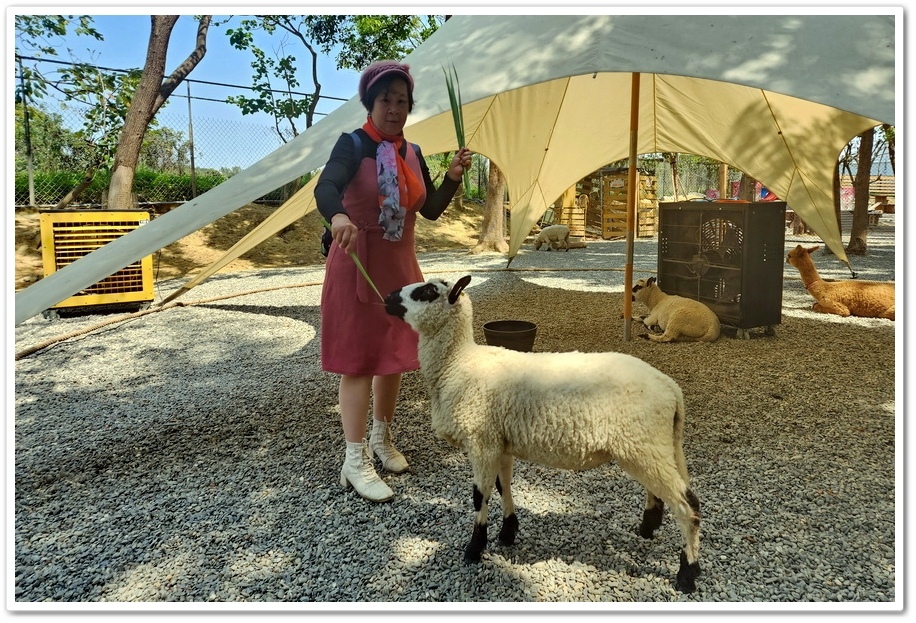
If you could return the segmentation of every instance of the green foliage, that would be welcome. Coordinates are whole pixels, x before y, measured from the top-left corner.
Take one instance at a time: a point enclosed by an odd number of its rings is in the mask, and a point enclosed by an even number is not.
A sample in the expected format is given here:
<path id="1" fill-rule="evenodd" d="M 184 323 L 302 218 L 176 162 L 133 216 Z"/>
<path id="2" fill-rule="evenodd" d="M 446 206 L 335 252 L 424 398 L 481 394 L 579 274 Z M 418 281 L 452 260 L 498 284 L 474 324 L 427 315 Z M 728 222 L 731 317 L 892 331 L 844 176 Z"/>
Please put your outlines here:
<path id="1" fill-rule="evenodd" d="M 30 141 L 34 168 L 42 170 L 63 170 L 84 169 L 86 164 L 82 156 L 87 148 L 85 141 L 78 133 L 68 130 L 64 126 L 62 116 L 56 113 L 49 113 L 40 108 L 30 106 Z M 16 154 L 15 167 L 16 171 L 25 170 L 27 165 L 26 158 L 27 152 L 24 128 L 24 108 L 22 104 L 15 104 L 15 144 Z"/>
<path id="2" fill-rule="evenodd" d="M 336 53 L 337 68 L 361 69 L 373 61 L 384 58 L 400 59 L 436 30 L 441 22 L 439 16 L 383 15 L 357 16 L 333 15 L 263 15 L 239 19 L 238 26 L 225 30 L 231 45 L 238 50 L 252 52 L 252 83 L 256 96 L 229 96 L 226 101 L 239 107 L 243 114 L 268 113 L 277 120 L 277 132 L 284 142 L 298 135 L 297 121 L 304 118 L 306 129 L 312 125 L 321 90 L 316 61 L 319 53 L 328 54 Z M 271 56 L 255 44 L 255 34 L 258 30 L 279 40 Z M 303 83 L 310 84 L 311 93 L 304 94 L 296 91 Z M 305 52 L 304 60 L 288 50 Z"/>
<path id="3" fill-rule="evenodd" d="M 83 176 L 80 172 L 66 171 L 39 171 L 34 174 L 35 198 L 36 205 L 55 205 L 73 188 L 82 181 Z M 98 172 L 89 187 L 84 190 L 80 198 L 80 202 L 100 203 L 103 190 L 107 189 L 109 180 L 107 172 Z M 26 172 L 17 172 L 15 179 L 15 205 L 29 205 L 29 193 L 28 176 Z"/>
<path id="4" fill-rule="evenodd" d="M 75 131 L 66 128 L 63 117 L 57 113 L 48 113 L 40 106 L 29 106 L 30 124 L 30 138 L 34 169 L 46 171 L 75 171 L 80 174 L 93 168 L 104 167 L 113 155 L 114 143 L 104 142 L 102 146 L 95 142 L 97 138 L 87 135 L 85 127 Z M 182 132 L 167 128 L 152 128 L 146 133 L 140 155 L 140 165 L 156 170 L 187 174 L 190 164 L 190 145 Z M 24 107 L 17 103 L 15 110 L 16 171 L 24 171 L 27 165 L 24 125 Z"/>
<path id="5" fill-rule="evenodd" d="M 330 16 L 306 16 L 305 23 L 313 34 L 315 42 L 323 53 L 330 54 L 337 50 L 335 58 L 338 67 L 360 70 L 373 61 L 381 59 L 401 59 L 431 35 L 444 21 L 444 16 L 383 15 Z"/>
<path id="6" fill-rule="evenodd" d="M 193 198 L 190 176 L 170 173 L 159 173 L 145 169 L 139 169 L 135 175 L 133 188 L 141 202 L 164 202 L 187 201 Z M 198 196 L 226 180 L 227 178 L 217 173 L 198 175 L 196 180 Z"/>
<path id="7" fill-rule="evenodd" d="M 156 172 L 149 169 L 141 168 L 135 173 L 133 189 L 136 193 L 140 202 L 178 202 L 193 199 L 190 175 Z M 38 172 L 34 174 L 35 200 L 37 205 L 56 205 L 68 191 L 82 181 L 83 174 L 76 172 L 52 171 L 54 172 Z M 95 175 L 91 184 L 81 193 L 79 202 L 87 204 L 101 204 L 103 193 L 109 188 L 110 176 L 108 171 L 99 171 Z M 197 175 L 196 183 L 198 196 L 229 179 L 225 175 L 215 172 Z M 15 180 L 15 205 L 29 205 L 28 176 L 26 172 L 17 172 Z"/>
<path id="8" fill-rule="evenodd" d="M 17 48 L 22 48 L 22 53 L 32 55 L 59 56 L 62 40 L 70 28 L 75 24 L 73 31 L 75 35 L 88 36 L 100 41 L 105 38 L 92 26 L 93 18 L 89 16 L 55 15 L 15 15 L 15 34 L 17 42 Z"/>
<path id="9" fill-rule="evenodd" d="M 24 98 L 34 100 L 46 97 L 49 86 L 58 89 L 56 78 L 46 76 L 34 65 L 27 65 L 21 57 L 28 56 L 39 58 L 60 56 L 60 52 L 65 49 L 63 39 L 71 28 L 76 35 L 91 37 L 100 41 L 104 39 L 102 35 L 92 27 L 93 20 L 91 16 L 37 15 L 15 15 L 15 26 L 16 59 L 21 75 L 15 86 L 15 101 L 20 104 Z"/>
<path id="10" fill-rule="evenodd" d="M 139 166 L 146 167 L 158 171 L 166 171 L 179 174 L 188 173 L 190 168 L 190 154 L 191 146 L 184 133 L 167 127 L 161 128 L 150 128 L 145 135 L 139 158 Z"/>

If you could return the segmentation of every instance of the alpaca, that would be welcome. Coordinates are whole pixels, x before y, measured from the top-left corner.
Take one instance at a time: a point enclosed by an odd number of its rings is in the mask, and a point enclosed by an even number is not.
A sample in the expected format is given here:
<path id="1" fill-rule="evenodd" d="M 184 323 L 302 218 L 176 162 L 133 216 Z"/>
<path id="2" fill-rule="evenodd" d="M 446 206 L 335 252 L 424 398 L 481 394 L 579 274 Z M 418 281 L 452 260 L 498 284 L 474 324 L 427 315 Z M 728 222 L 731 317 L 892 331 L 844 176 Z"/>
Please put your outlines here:
<path id="1" fill-rule="evenodd" d="M 811 257 L 812 253 L 821 247 L 816 246 L 807 249 L 798 245 L 787 254 L 786 262 L 799 270 L 803 284 L 808 292 L 816 301 L 813 306 L 814 311 L 834 314 L 845 317 L 851 316 L 877 318 L 895 319 L 895 282 L 855 280 L 843 280 L 825 281 L 821 279 Z"/>

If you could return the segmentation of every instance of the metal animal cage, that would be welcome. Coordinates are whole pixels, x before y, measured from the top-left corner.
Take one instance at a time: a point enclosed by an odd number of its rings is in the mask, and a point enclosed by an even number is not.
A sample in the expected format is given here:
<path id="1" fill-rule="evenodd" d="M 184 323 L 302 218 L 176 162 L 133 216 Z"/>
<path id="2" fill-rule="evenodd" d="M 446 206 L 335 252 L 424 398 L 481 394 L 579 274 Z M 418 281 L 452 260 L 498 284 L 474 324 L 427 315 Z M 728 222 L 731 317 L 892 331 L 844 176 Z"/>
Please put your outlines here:
<path id="1" fill-rule="evenodd" d="M 658 238 L 658 284 L 665 293 L 682 296 L 703 302 L 715 312 L 723 324 L 737 328 L 739 337 L 749 338 L 748 329 L 762 326 L 770 336 L 774 333 L 773 326 L 781 322 L 786 202 L 726 203 L 699 201 L 660 203 L 659 208 L 660 228 Z"/>
<path id="2" fill-rule="evenodd" d="M 87 211 L 61 210 L 44 211 L 39 215 L 44 275 L 49 275 L 104 245 L 149 222 L 151 214 L 142 210 L 110 211 L 91 210 Z M 152 256 L 147 256 L 57 304 L 47 311 L 98 306 L 123 307 L 146 307 L 154 298 L 152 272 Z"/>

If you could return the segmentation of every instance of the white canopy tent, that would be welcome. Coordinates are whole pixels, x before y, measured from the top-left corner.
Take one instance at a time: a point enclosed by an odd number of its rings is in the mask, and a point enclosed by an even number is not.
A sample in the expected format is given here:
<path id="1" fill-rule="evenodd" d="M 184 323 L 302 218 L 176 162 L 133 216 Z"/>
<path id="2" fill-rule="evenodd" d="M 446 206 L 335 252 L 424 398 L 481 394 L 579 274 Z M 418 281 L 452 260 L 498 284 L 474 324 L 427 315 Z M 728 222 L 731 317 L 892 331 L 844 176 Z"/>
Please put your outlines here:
<path id="1" fill-rule="evenodd" d="M 455 16 L 405 59 L 414 73 L 416 105 L 404 134 L 429 154 L 455 150 L 457 146 L 442 66 L 454 65 L 460 80 L 468 147 L 496 162 L 506 175 L 512 212 L 509 257 L 514 257 L 532 226 L 554 200 L 579 179 L 606 164 L 627 157 L 631 143 L 631 112 L 638 112 L 638 130 L 632 143 L 638 153 L 687 152 L 712 157 L 757 178 L 791 206 L 840 258 L 845 259 L 833 205 L 833 173 L 838 153 L 855 135 L 882 123 L 894 124 L 898 76 L 894 53 L 903 42 L 901 9 L 858 15 L 627 15 Z M 24 321 L 137 260 L 177 240 L 299 176 L 322 167 L 338 135 L 364 123 L 365 111 L 355 97 L 281 148 L 209 192 L 76 261 L 16 295 L 16 324 Z M 228 252 L 225 257 L 184 286 L 185 291 L 315 207 L 310 183 Z M 635 73 L 640 74 L 639 111 L 630 111 L 631 84 Z"/>

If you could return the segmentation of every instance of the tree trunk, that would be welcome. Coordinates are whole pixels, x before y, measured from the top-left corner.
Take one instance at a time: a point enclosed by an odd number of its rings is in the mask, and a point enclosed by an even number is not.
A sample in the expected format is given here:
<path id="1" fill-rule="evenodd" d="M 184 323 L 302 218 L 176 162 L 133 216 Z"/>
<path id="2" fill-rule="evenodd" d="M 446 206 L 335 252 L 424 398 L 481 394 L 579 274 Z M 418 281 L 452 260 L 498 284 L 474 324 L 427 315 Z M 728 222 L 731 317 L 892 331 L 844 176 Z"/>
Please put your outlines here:
<path id="1" fill-rule="evenodd" d="M 144 135 L 150 122 L 172 92 L 200 61 L 206 53 L 206 38 L 211 16 L 202 16 L 198 26 L 196 47 L 188 57 L 167 79 L 163 80 L 169 41 L 172 30 L 179 17 L 175 15 L 153 15 L 151 19 L 151 29 L 144 68 L 140 81 L 131 101 L 120 136 L 114 160 L 109 188 L 109 207 L 114 210 L 130 208 L 132 187 Z"/>
<path id="2" fill-rule="evenodd" d="M 754 178 L 744 173 L 741 178 L 739 186 L 739 199 L 752 202 L 756 201 L 756 188 L 757 180 Z"/>
<path id="3" fill-rule="evenodd" d="M 82 180 L 57 203 L 54 209 L 63 209 L 78 198 L 81 193 L 91 184 L 98 169 L 98 165 L 93 165 L 85 172 Z"/>
<path id="4" fill-rule="evenodd" d="M 856 175 L 853 182 L 855 196 L 852 223 L 849 242 L 846 248 L 847 254 L 862 255 L 867 254 L 868 209 L 869 203 L 870 175 L 872 163 L 872 153 L 874 138 L 874 129 L 871 129 L 860 135 L 860 141 Z"/>
<path id="5" fill-rule="evenodd" d="M 672 184 L 674 199 L 674 201 L 680 201 L 679 192 L 679 175 L 677 161 L 678 153 L 668 153 L 667 155 L 669 164 L 672 172 Z"/>
<path id="6" fill-rule="evenodd" d="M 882 128 L 887 146 L 890 163 L 892 171 L 892 174 L 895 174 L 895 133 L 892 125 L 886 124 L 882 124 Z"/>
<path id="7" fill-rule="evenodd" d="M 470 252 L 479 253 L 491 251 L 506 253 L 509 247 L 505 239 L 505 212 L 503 203 L 506 187 L 506 180 L 501 171 L 494 162 L 490 161 L 487 187 L 486 202 L 480 238 L 477 244 Z"/>

